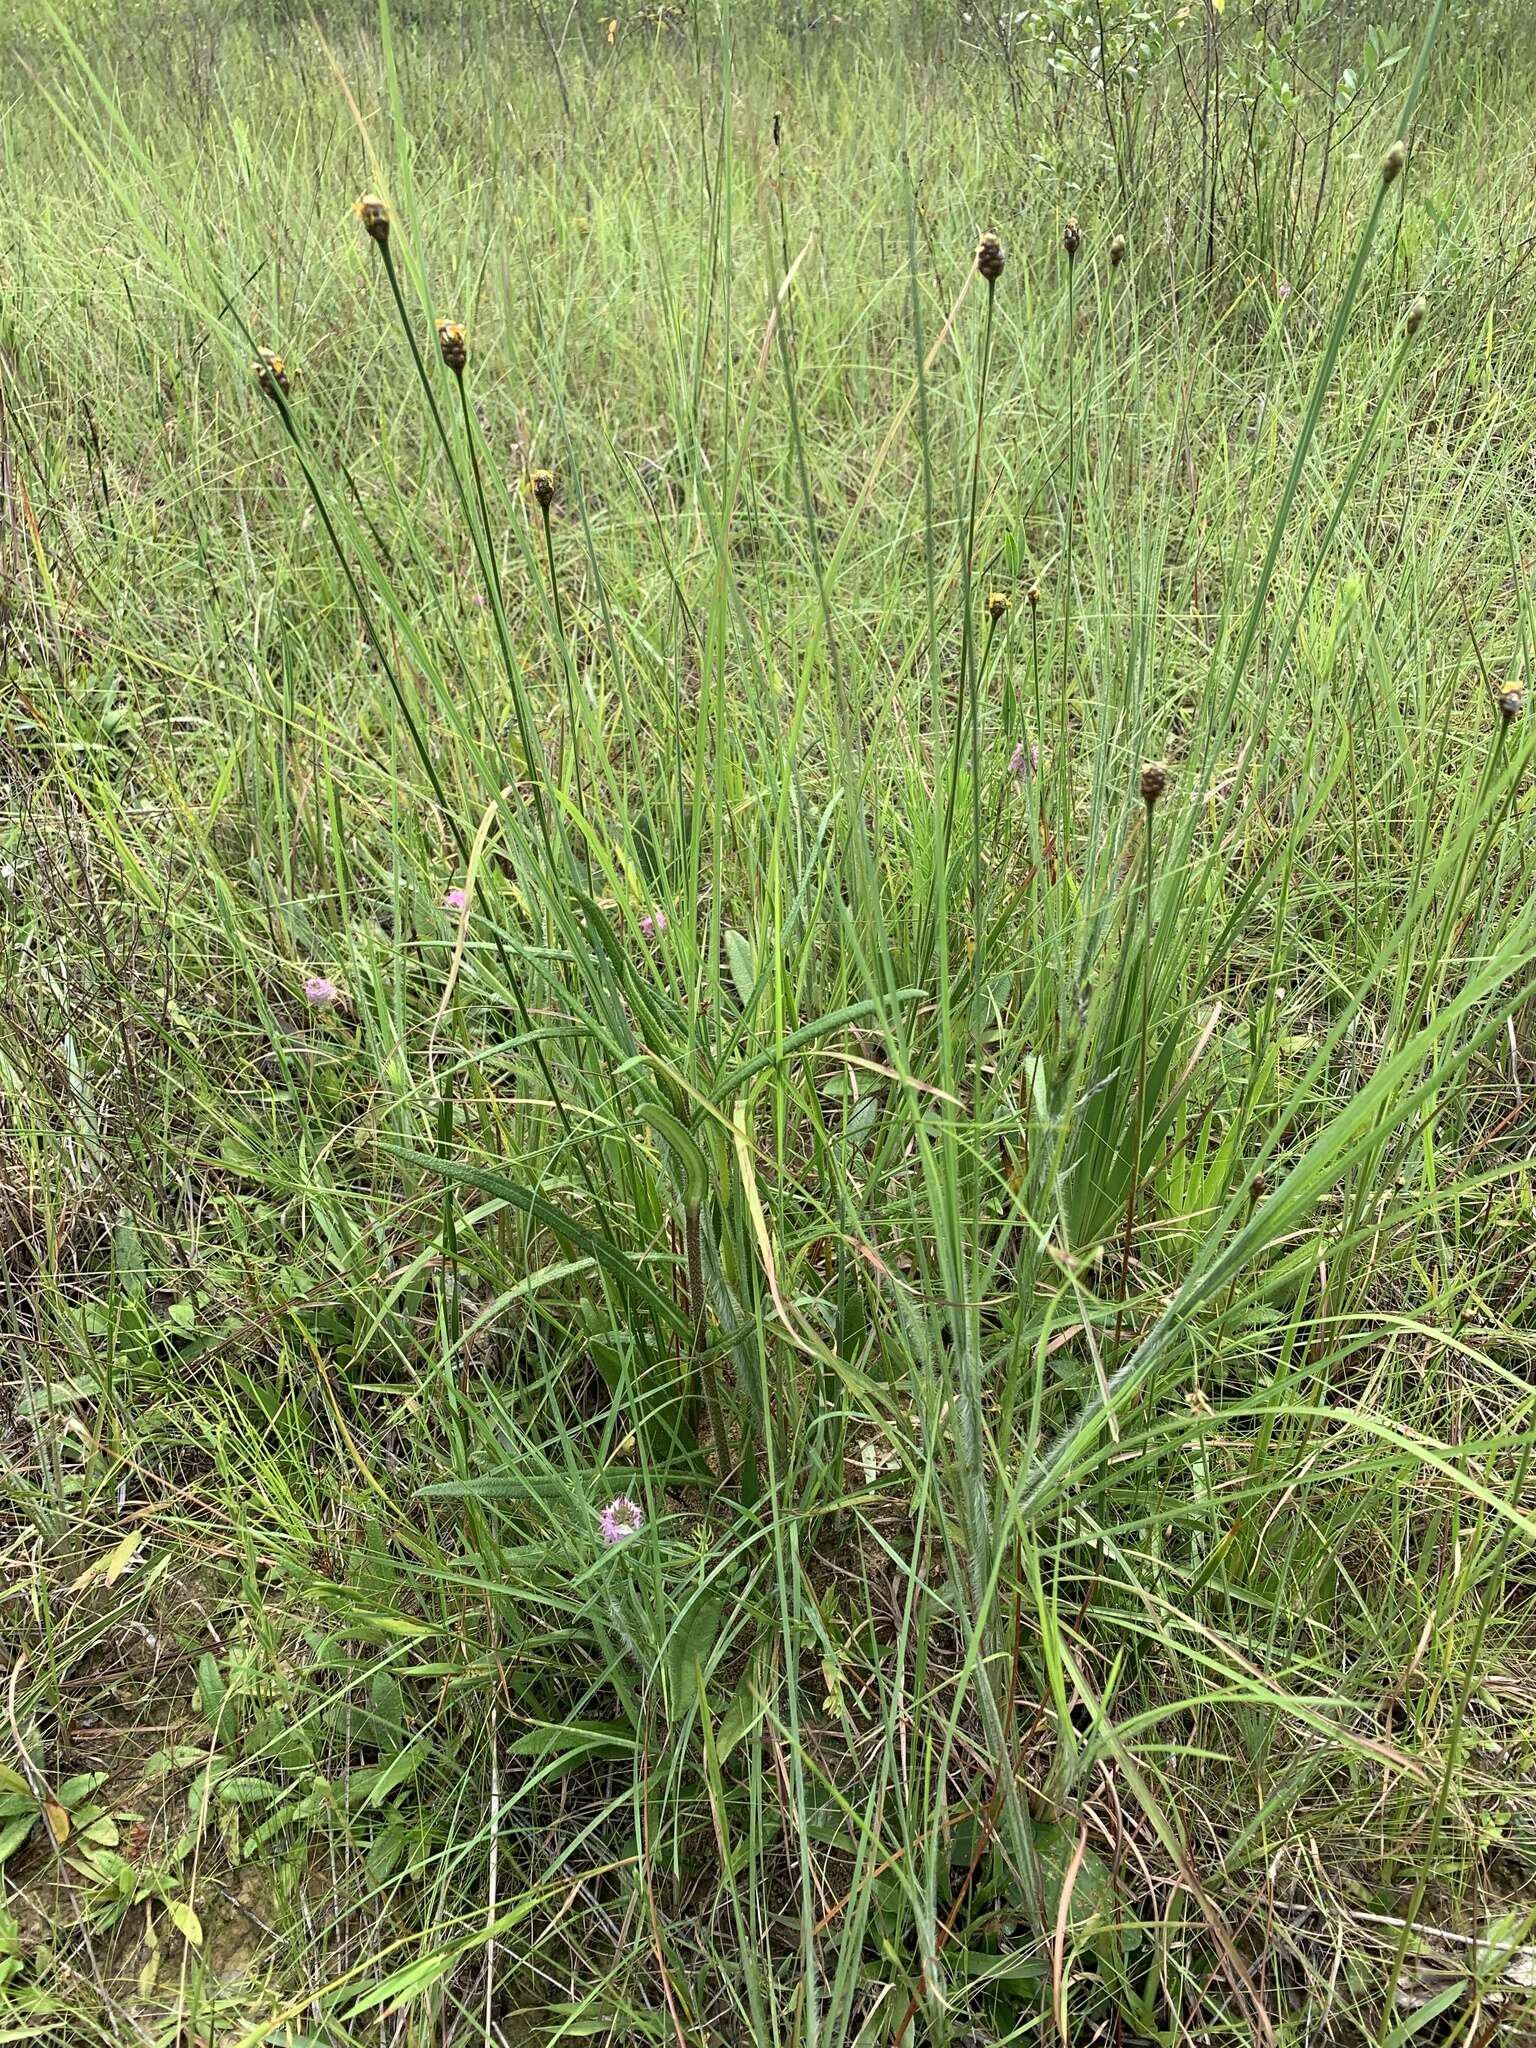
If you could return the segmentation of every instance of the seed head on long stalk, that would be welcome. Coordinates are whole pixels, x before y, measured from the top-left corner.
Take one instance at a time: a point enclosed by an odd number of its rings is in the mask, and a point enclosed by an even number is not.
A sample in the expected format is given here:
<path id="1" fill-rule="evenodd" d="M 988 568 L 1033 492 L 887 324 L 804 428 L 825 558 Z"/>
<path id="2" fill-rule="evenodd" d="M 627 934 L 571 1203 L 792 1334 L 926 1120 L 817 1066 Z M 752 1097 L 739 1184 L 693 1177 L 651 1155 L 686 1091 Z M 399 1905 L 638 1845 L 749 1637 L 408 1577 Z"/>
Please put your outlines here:
<path id="1" fill-rule="evenodd" d="M 257 358 L 251 363 L 251 370 L 259 389 L 266 397 L 275 398 L 279 393 L 286 398 L 291 388 L 291 376 L 284 358 L 276 352 L 265 348 L 260 350 Z"/>
<path id="2" fill-rule="evenodd" d="M 1003 273 L 1006 257 L 1000 238 L 995 232 L 987 231 L 980 236 L 975 253 L 975 268 L 989 286 L 994 286 Z"/>
<path id="3" fill-rule="evenodd" d="M 436 326 L 440 355 L 445 366 L 456 376 L 461 376 L 467 365 L 467 342 L 463 324 L 445 319 L 438 319 Z"/>
<path id="4" fill-rule="evenodd" d="M 1144 832 L 1143 919 L 1138 1056 L 1133 1144 L 1129 1164 L 1129 1179 L 1122 1250 L 1121 1295 L 1122 1305 L 1128 1293 L 1137 1195 L 1141 1179 L 1141 1157 L 1145 1139 L 1150 976 L 1152 963 L 1152 902 L 1154 871 L 1153 822 L 1155 807 L 1167 792 L 1171 778 L 1167 767 L 1157 760 L 1144 763 L 1139 776 L 1139 792 L 1145 809 Z M 1120 1322 L 1117 1314 L 1115 1342 L 1119 1342 Z"/>
<path id="5" fill-rule="evenodd" d="M 384 245 L 388 243 L 391 226 L 391 215 L 387 202 L 376 194 L 366 193 L 356 201 L 355 210 L 368 236 L 377 243 Z"/>

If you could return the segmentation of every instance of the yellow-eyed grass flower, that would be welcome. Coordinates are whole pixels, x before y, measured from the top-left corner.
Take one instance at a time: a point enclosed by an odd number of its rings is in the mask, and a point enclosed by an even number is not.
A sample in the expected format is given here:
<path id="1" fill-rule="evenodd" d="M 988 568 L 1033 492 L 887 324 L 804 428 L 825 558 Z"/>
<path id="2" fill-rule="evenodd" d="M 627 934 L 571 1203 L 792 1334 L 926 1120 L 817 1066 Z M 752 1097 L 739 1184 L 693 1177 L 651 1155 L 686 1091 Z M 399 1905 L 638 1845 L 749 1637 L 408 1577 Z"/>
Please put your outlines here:
<path id="1" fill-rule="evenodd" d="M 1126 238 L 1122 235 L 1117 233 L 1112 239 L 1109 245 L 1109 259 L 1112 267 L 1118 267 L 1124 260 L 1127 250 Z"/>
<path id="2" fill-rule="evenodd" d="M 1381 178 L 1384 185 L 1391 185 L 1403 170 L 1407 157 L 1406 143 L 1401 139 L 1397 139 L 1390 147 L 1383 157 L 1381 167 Z"/>
<path id="3" fill-rule="evenodd" d="M 1141 798 L 1149 809 L 1161 799 L 1168 789 L 1170 780 L 1169 771 L 1162 763 L 1154 761 L 1144 765 L 1141 770 L 1139 786 Z"/>
<path id="4" fill-rule="evenodd" d="M 527 488 L 540 509 L 547 514 L 552 506 L 556 495 L 557 481 L 553 471 L 546 469 L 538 469 L 530 472 Z"/>
<path id="5" fill-rule="evenodd" d="M 1510 681 L 1504 685 L 1497 698 L 1499 712 L 1506 725 L 1511 724 L 1524 713 L 1527 695 L 1525 683 L 1517 681 Z"/>
<path id="6" fill-rule="evenodd" d="M 467 343 L 463 324 L 441 318 L 437 323 L 437 335 L 441 357 L 445 366 L 457 376 L 462 374 L 467 364 Z"/>
<path id="7" fill-rule="evenodd" d="M 985 608 L 988 619 L 994 624 L 999 623 L 1007 614 L 1011 607 L 1011 600 L 1004 592 L 994 591 L 987 596 Z"/>
<path id="8" fill-rule="evenodd" d="M 1042 593 L 1038 582 L 1031 582 L 1026 594 L 1027 602 L 1032 611 L 1038 610 L 1042 597 Z"/>
<path id="9" fill-rule="evenodd" d="M 1406 336 L 1410 338 L 1415 335 L 1426 316 L 1428 310 L 1426 298 L 1422 294 L 1415 297 L 1407 311 L 1404 324 Z"/>
<path id="10" fill-rule="evenodd" d="M 285 397 L 289 394 L 291 386 L 290 376 L 283 357 L 268 349 L 262 349 L 251 365 L 251 370 L 259 388 L 266 397 L 273 398 L 280 394 Z"/>
<path id="11" fill-rule="evenodd" d="M 1006 258 L 1001 240 L 995 232 L 987 231 L 980 236 L 975 253 L 975 268 L 989 285 L 994 285 L 1003 273 Z"/>
<path id="12" fill-rule="evenodd" d="M 390 239 L 391 217 L 387 202 L 377 194 L 367 193 L 357 200 L 355 210 L 368 236 L 381 245 L 386 245 Z"/>
<path id="13" fill-rule="evenodd" d="M 1081 233 L 1076 216 L 1070 216 L 1065 223 L 1062 238 L 1062 245 L 1070 264 L 1074 261 L 1081 246 Z"/>

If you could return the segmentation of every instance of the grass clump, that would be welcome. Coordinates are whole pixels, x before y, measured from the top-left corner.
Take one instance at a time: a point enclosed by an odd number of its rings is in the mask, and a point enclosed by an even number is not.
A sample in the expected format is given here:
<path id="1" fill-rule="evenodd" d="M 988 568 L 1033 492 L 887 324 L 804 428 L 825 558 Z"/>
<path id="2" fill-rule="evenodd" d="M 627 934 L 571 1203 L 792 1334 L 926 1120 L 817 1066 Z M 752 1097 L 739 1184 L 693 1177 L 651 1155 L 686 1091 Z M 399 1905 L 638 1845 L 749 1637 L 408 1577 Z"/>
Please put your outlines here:
<path id="1" fill-rule="evenodd" d="M 799 25 L 649 12 L 569 34 L 336 12 L 306 26 L 200 3 L 178 27 L 37 9 L 10 31 L 31 88 L 5 131 L 28 200 L 0 220 L 5 729 L 4 1576 L 8 1750 L 0 1776 L 0 2011 L 17 2040 L 419 2041 L 1489 2041 L 1529 2030 L 1535 1839 L 1523 1570 L 1531 1530 L 1529 644 L 1524 478 L 1531 377 L 1519 37 L 1501 75 L 1431 7 L 1356 28 L 1361 61 L 1235 6 L 1162 17 L 1133 76 L 1022 24 Z"/>

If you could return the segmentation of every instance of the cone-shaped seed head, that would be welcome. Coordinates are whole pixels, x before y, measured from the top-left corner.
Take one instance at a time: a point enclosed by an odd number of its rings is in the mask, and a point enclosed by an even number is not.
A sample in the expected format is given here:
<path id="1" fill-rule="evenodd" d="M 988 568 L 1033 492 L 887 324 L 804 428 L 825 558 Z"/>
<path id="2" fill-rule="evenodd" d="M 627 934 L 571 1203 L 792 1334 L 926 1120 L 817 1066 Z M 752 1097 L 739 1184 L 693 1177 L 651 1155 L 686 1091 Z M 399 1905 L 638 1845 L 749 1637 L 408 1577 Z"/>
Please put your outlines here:
<path id="1" fill-rule="evenodd" d="M 356 212 L 368 236 L 380 245 L 387 244 L 390 234 L 391 218 L 389 208 L 385 200 L 375 194 L 369 193 L 363 195 L 356 203 Z"/>
<path id="2" fill-rule="evenodd" d="M 467 362 L 467 346 L 464 327 L 461 323 L 440 319 L 437 323 L 437 334 L 442 361 L 449 370 L 457 374 L 463 371 Z"/>

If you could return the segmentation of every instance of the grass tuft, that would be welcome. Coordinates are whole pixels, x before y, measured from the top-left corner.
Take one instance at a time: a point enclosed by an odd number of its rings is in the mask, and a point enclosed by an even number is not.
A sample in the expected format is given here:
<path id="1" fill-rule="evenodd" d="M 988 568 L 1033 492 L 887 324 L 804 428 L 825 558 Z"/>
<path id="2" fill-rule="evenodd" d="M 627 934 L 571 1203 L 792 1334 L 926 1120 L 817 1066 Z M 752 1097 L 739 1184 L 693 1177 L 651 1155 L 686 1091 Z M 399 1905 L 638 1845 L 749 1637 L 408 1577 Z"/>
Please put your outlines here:
<path id="1" fill-rule="evenodd" d="M 0 986 L 0 2039 L 44 2043 L 541 2043 L 1408 2042 L 1536 2039 L 1536 1735 L 1525 1580 L 1536 1523 L 1530 1086 L 1536 941 L 1529 845 L 1530 26 L 1517 6 L 1406 5 L 1381 19 L 1059 1 L 1016 17 L 653 8 L 598 18 L 248 6 L 26 1 L 0 37 L 17 79 L 0 142 L 16 203 L 0 209 L 0 878 L 9 970 Z"/>

